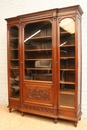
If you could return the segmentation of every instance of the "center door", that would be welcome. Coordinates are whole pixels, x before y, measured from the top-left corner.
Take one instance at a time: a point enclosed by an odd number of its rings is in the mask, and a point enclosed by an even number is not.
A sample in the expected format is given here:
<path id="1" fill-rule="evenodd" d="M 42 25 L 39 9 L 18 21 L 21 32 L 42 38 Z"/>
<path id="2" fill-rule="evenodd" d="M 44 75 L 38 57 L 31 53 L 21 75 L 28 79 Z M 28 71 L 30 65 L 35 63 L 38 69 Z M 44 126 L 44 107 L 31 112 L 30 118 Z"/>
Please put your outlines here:
<path id="1" fill-rule="evenodd" d="M 54 58 L 56 53 L 56 35 L 54 38 L 54 36 L 56 33 L 56 26 L 55 22 L 53 25 L 50 21 L 46 20 L 48 21 L 44 21 L 29 23 L 25 24 L 24 28 L 23 29 L 24 33 L 23 48 L 23 71 L 23 107 L 25 111 L 29 110 L 29 112 L 38 113 L 42 115 L 50 116 L 54 117 L 56 115 L 57 107 L 56 94 L 57 96 L 55 89 L 56 91 L 56 77 L 55 79 L 56 72 L 56 64 L 55 59 L 57 58 Z M 53 31 L 54 29 L 55 31 L 55 32 Z M 53 69 L 54 67 L 55 69 Z"/>

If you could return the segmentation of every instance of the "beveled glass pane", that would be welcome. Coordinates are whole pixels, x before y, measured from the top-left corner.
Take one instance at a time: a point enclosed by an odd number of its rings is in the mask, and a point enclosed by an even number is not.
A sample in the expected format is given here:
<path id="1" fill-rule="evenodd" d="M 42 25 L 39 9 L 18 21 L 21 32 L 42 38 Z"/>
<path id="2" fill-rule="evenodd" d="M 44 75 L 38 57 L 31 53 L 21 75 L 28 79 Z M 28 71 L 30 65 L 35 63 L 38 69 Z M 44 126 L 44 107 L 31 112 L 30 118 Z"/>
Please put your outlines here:
<path id="1" fill-rule="evenodd" d="M 25 65 L 25 72 L 24 72 L 25 74 L 24 79 L 27 80 L 33 80 L 48 81 L 52 81 L 52 26 L 50 22 L 46 21 L 47 22 L 41 22 L 29 24 L 26 25 L 24 29 L 24 49 Z"/>

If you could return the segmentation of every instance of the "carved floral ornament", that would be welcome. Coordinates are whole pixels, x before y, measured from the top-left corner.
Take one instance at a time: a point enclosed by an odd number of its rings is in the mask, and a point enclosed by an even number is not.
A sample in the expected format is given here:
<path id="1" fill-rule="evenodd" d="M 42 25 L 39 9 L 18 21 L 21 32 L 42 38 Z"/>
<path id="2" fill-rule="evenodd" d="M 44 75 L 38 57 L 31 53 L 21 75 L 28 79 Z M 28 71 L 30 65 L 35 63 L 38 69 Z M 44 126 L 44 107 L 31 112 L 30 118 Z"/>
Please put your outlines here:
<path id="1" fill-rule="evenodd" d="M 38 99 L 48 101 L 50 100 L 50 89 L 46 89 L 37 87 L 33 88 L 35 87 L 27 87 L 26 85 L 26 97 L 30 99 L 33 99 L 40 100 Z"/>

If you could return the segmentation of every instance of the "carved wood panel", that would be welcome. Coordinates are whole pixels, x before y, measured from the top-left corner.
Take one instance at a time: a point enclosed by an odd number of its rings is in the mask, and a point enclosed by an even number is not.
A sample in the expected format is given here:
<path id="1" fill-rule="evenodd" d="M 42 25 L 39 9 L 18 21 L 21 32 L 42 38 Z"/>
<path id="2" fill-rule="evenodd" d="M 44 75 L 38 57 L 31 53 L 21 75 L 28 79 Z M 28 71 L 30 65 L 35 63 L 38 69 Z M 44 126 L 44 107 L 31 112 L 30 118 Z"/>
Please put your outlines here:
<path id="1" fill-rule="evenodd" d="M 26 90 L 25 95 L 27 99 L 32 99 L 41 100 L 44 101 L 42 100 L 46 101 L 50 101 L 50 89 L 49 88 L 45 88 L 33 87 L 25 86 L 26 88 L 25 87 Z"/>
<path id="2" fill-rule="evenodd" d="M 35 106 L 31 105 L 28 105 L 24 104 L 23 107 L 29 110 L 39 111 L 40 112 L 44 112 L 48 113 L 53 114 L 53 109 L 42 107 Z"/>

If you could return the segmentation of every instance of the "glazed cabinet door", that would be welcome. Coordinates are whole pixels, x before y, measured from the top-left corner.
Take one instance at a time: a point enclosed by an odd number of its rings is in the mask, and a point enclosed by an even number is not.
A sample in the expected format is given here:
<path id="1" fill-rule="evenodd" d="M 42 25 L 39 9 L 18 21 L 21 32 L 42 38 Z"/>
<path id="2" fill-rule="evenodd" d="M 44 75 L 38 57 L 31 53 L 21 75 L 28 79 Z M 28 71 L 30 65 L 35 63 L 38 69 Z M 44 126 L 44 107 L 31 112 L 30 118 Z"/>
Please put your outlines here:
<path id="1" fill-rule="evenodd" d="M 23 107 L 24 109 L 22 110 L 28 111 L 32 113 L 33 112 L 38 113 L 42 115 L 56 116 L 55 112 L 57 108 L 57 107 L 54 108 L 55 105 L 56 107 L 55 93 L 54 91 L 56 82 L 55 75 L 53 78 L 53 76 L 55 73 L 55 68 L 54 71 L 53 73 L 53 67 L 54 69 L 56 64 L 55 62 L 53 65 L 54 60 L 55 60 L 53 51 L 54 53 L 53 47 L 56 48 L 56 37 L 53 38 L 53 27 L 56 33 L 56 20 L 52 25 L 52 22 L 48 20 L 45 21 L 42 21 L 30 23 L 26 23 L 24 26 L 23 31 L 24 31 L 23 48 L 23 60 L 24 64 L 23 69 L 23 100 L 24 104 Z M 55 80 L 55 84 L 54 85 L 53 80 Z"/>
<path id="2" fill-rule="evenodd" d="M 66 18 L 62 18 L 59 23 L 60 37 L 60 46 L 59 44 L 60 52 L 60 69 L 59 67 L 60 75 L 60 80 L 59 84 L 60 82 L 59 95 L 59 117 L 65 118 L 67 119 L 71 118 L 69 119 L 75 119 L 75 114 L 76 116 L 75 110 L 77 106 L 76 103 L 77 105 L 77 93 L 78 87 L 77 83 L 78 81 L 77 76 L 78 78 L 77 69 L 77 45 L 75 29 L 75 19 L 74 21 L 73 17 L 68 17 Z"/>
<path id="3" fill-rule="evenodd" d="M 75 106 L 75 23 L 73 19 L 71 18 L 67 18 L 63 19 L 60 23 L 60 106 L 76 107 Z"/>
<path id="4" fill-rule="evenodd" d="M 19 68 L 20 64 L 19 51 L 19 29 L 18 25 L 10 25 L 12 26 L 8 26 L 8 85 L 9 101 L 9 108 L 14 108 L 19 109 L 20 107 L 20 81 L 19 83 L 20 75 L 20 66 Z"/>
<path id="5" fill-rule="evenodd" d="M 51 23 L 47 21 L 48 22 L 41 22 L 37 23 L 27 24 L 24 29 L 24 66 L 25 64 L 24 69 L 25 69 L 24 76 L 24 80 L 42 81 L 52 81 L 52 27 Z"/>

